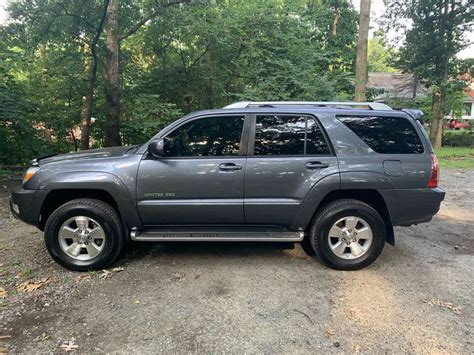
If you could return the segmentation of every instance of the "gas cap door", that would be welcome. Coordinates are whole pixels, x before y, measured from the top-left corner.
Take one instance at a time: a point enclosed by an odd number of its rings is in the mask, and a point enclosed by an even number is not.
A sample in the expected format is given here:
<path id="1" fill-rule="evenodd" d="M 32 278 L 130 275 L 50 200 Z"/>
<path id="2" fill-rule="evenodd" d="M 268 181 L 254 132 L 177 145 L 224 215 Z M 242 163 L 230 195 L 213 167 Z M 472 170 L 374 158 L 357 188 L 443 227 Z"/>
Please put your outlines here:
<path id="1" fill-rule="evenodd" d="M 383 161 L 383 169 L 385 174 L 391 176 L 397 177 L 403 175 L 403 166 L 401 161 L 399 160 L 387 160 Z"/>

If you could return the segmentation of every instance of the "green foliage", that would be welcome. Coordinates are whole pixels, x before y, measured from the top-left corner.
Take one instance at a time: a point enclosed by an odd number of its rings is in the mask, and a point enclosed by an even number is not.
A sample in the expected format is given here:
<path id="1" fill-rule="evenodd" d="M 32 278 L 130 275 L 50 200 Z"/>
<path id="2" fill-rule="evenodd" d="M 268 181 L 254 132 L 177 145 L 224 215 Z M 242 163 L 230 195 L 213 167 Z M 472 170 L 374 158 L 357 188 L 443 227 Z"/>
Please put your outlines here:
<path id="1" fill-rule="evenodd" d="M 441 85 L 447 67 L 453 77 L 457 78 L 458 72 L 453 72 L 456 53 L 468 45 L 469 41 L 465 38 L 465 34 L 473 27 L 474 13 L 472 9 L 472 2 L 468 0 L 453 1 L 445 0 L 425 0 L 400 2 L 396 0 L 389 0 L 387 3 L 388 9 L 386 13 L 390 28 L 397 28 L 404 31 L 405 37 L 404 44 L 401 49 L 398 63 L 399 67 L 412 73 L 429 85 Z"/>
<path id="2" fill-rule="evenodd" d="M 275 9 L 275 1 L 245 1 L 241 0 L 210 5 L 198 5 L 181 8 L 173 7 L 143 31 L 143 48 L 138 51 L 136 47 L 130 48 L 132 57 L 147 65 L 138 90 L 158 94 L 165 102 L 172 102 L 185 112 L 198 109 L 218 107 L 239 99 L 329 99 L 345 93 L 352 85 L 350 79 L 353 69 L 356 28 L 356 13 L 347 1 L 339 1 L 341 16 L 339 31 L 336 36 L 330 35 L 332 22 L 336 14 L 335 1 L 316 2 L 315 6 L 307 6 L 305 1 L 280 2 Z"/>
<path id="3" fill-rule="evenodd" d="M 464 105 L 466 95 L 463 89 L 464 85 L 462 82 L 457 81 L 449 85 L 446 91 L 446 101 L 444 111 L 445 116 L 451 115 L 452 118 L 460 118 L 464 113 L 465 108 Z M 414 108 L 422 110 L 424 113 L 424 121 L 431 122 L 433 116 L 432 105 L 432 96 L 430 92 L 427 96 L 414 99 L 409 99 L 391 98 L 385 102 L 393 108 Z"/>
<path id="4" fill-rule="evenodd" d="M 385 34 L 381 32 L 376 32 L 373 38 L 369 39 L 368 46 L 368 72 L 387 72 L 392 73 L 398 70 L 392 65 L 396 59 L 397 54 L 394 48 L 390 47 L 387 43 Z"/>
<path id="5" fill-rule="evenodd" d="M 454 131 L 446 132 L 443 137 L 443 146 L 454 147 L 469 147 L 474 148 L 474 130 L 461 130 L 459 131 Z"/>
<path id="6" fill-rule="evenodd" d="M 7 169 L 1 169 L 0 167 L 0 180 L 6 179 L 11 175 L 11 171 Z"/>
<path id="7" fill-rule="evenodd" d="M 121 41 L 121 135 L 125 144 L 143 143 L 168 123 L 181 115 L 195 110 L 219 107 L 240 99 L 271 100 L 297 100 L 352 99 L 357 25 L 357 14 L 349 0 L 264 0 L 194 1 L 185 4 L 166 6 L 166 2 L 151 0 L 120 0 L 119 18 L 121 35 L 134 32 Z M 0 116 L 1 162 L 9 164 L 26 161 L 41 153 L 64 152 L 77 149 L 77 134 L 85 104 L 83 98 L 89 91 L 91 54 L 90 48 L 103 12 L 103 0 L 79 1 L 47 0 L 24 1 L 12 0 L 8 8 L 12 23 L 0 29 Z M 101 32 L 97 45 L 99 64 L 93 100 L 91 138 L 94 146 L 102 146 L 106 113 L 104 85 L 105 33 Z M 145 18 L 151 18 L 135 31 L 135 26 Z"/>
<path id="8" fill-rule="evenodd" d="M 0 163 L 7 164 L 11 164 L 29 159 L 30 154 L 39 154 L 43 150 L 42 143 L 37 131 L 34 127 L 34 121 L 31 116 L 35 113 L 35 108 L 30 101 L 25 100 L 26 92 L 25 88 L 21 83 L 17 82 L 11 72 L 12 61 L 20 57 L 19 53 L 12 52 L 7 52 L 2 50 L 0 53 L 0 151 Z"/>
<path id="9" fill-rule="evenodd" d="M 124 109 L 123 120 L 121 126 L 122 141 L 126 145 L 132 145 L 142 143 L 147 139 L 154 135 L 167 125 L 182 116 L 182 112 L 173 104 L 165 103 L 161 103 L 159 95 L 150 95 L 141 94 L 128 101 Z"/>

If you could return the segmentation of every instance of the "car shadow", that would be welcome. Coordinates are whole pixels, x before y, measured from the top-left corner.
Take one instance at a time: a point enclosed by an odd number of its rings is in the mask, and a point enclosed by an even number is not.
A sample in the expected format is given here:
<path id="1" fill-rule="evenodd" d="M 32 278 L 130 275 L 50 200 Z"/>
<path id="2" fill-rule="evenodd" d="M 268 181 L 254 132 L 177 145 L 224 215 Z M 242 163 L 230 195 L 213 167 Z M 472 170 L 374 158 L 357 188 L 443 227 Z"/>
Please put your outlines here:
<path id="1" fill-rule="evenodd" d="M 128 261 L 139 260 L 146 256 L 152 257 L 167 256 L 167 257 L 184 255 L 191 256 L 227 256 L 270 255 L 275 253 L 275 251 L 291 250 L 295 248 L 295 243 L 269 242 L 164 242 L 130 242 L 127 246 L 124 252 L 124 261 Z"/>

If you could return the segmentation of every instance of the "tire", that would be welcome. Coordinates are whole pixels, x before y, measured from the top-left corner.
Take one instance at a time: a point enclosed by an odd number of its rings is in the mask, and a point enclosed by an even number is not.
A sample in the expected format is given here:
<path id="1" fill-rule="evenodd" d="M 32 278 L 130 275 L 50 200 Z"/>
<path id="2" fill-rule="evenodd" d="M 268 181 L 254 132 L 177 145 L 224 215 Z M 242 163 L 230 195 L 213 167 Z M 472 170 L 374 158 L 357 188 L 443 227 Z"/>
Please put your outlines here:
<path id="1" fill-rule="evenodd" d="M 320 210 L 315 216 L 309 230 L 309 240 L 316 256 L 326 265 L 337 270 L 357 270 L 366 267 L 376 260 L 382 251 L 386 240 L 386 231 L 383 219 L 373 207 L 361 201 L 353 199 L 341 199 L 329 203 Z"/>
<path id="2" fill-rule="evenodd" d="M 46 248 L 53 259 L 65 268 L 75 271 L 86 271 L 103 269 L 114 262 L 120 254 L 126 242 L 126 238 L 119 215 L 110 205 L 100 200 L 86 198 L 82 198 L 67 202 L 54 211 L 48 219 L 45 226 L 44 235 Z"/>

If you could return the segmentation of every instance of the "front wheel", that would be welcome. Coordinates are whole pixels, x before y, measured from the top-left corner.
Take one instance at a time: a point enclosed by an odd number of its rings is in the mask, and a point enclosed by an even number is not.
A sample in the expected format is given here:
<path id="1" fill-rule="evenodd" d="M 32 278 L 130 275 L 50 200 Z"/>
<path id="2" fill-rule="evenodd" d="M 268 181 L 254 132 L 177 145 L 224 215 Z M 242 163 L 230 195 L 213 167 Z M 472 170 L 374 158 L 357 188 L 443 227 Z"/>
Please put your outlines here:
<path id="1" fill-rule="evenodd" d="M 317 213 L 311 225 L 309 232 L 309 240 L 317 257 L 330 267 L 339 270 L 355 270 L 363 268 L 371 264 L 381 253 L 385 244 L 386 234 L 384 221 L 376 210 L 369 205 L 361 201 L 352 199 L 342 199 L 330 203 Z"/>
<path id="2" fill-rule="evenodd" d="M 114 261 L 122 251 L 126 240 L 120 219 L 116 211 L 108 204 L 99 200 L 83 198 L 70 201 L 56 209 L 47 220 L 44 233 L 46 246 L 53 259 L 61 265 L 71 270 L 83 271 L 103 269 Z"/>

